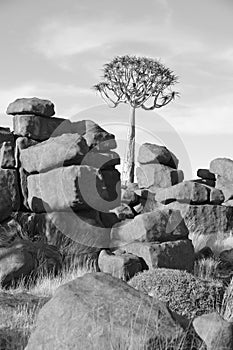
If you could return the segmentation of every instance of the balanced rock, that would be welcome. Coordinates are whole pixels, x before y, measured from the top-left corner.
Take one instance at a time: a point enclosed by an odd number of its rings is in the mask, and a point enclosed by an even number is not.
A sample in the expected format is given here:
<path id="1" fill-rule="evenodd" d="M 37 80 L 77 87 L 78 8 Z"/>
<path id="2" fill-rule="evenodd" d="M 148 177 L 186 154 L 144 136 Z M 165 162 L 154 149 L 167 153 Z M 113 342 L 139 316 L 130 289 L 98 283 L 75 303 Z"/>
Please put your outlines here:
<path id="1" fill-rule="evenodd" d="M 147 164 L 151 163 L 155 164 L 158 163 L 164 165 L 166 165 L 172 168 L 177 169 L 179 161 L 178 160 L 175 155 L 164 146 L 160 146 L 155 144 L 145 143 L 139 148 L 138 158 L 138 162 L 141 164 Z"/>
<path id="2" fill-rule="evenodd" d="M 210 170 L 211 172 L 220 176 L 224 178 L 230 182 L 233 182 L 233 160 L 226 158 L 217 158 L 210 162 Z"/>
<path id="3" fill-rule="evenodd" d="M 113 253 L 106 250 L 102 250 L 99 255 L 98 262 L 99 267 L 101 272 L 108 273 L 114 277 L 122 279 L 126 281 L 130 279 L 136 274 L 144 270 L 143 269 L 140 258 L 130 253 L 126 253 L 122 251 L 117 251 Z"/>
<path id="4" fill-rule="evenodd" d="M 136 241 L 145 242 L 154 242 L 156 241 L 161 242 L 173 240 L 186 239 L 188 236 L 188 230 L 181 216 L 179 211 L 175 211 L 167 209 L 160 210 L 158 209 L 155 211 L 138 215 L 133 219 L 129 219 L 121 222 L 114 225 L 111 231 L 111 246 L 116 247 L 124 245 L 124 244 Z"/>
<path id="5" fill-rule="evenodd" d="M 194 329 L 199 336 L 205 343 L 207 347 L 207 350 L 231 350 L 233 347 L 233 323 L 225 320 L 216 312 L 211 313 L 207 314 L 196 317 L 193 321 L 193 325 Z"/>
<path id="6" fill-rule="evenodd" d="M 179 183 L 183 181 L 184 177 L 183 171 L 181 170 L 176 170 L 170 167 L 160 164 L 141 164 L 140 167 L 137 167 L 136 172 L 137 179 L 139 188 L 149 188 L 153 187 L 157 188 L 158 187 L 163 187 L 161 188 L 172 186 Z"/>
<path id="7" fill-rule="evenodd" d="M 39 116 L 48 117 L 52 117 L 55 113 L 54 109 L 54 105 L 51 101 L 47 100 L 40 99 L 35 97 L 31 98 L 23 98 L 17 99 L 9 105 L 6 112 L 7 114 L 16 115 L 24 115 L 31 114 Z"/>
<path id="8" fill-rule="evenodd" d="M 195 257 L 194 252 L 194 248 L 192 244 L 192 241 L 188 239 L 172 241 L 160 243 L 150 242 L 133 242 L 126 244 L 122 247 L 126 252 L 131 253 L 143 259 L 147 265 L 149 269 L 156 268 L 163 268 L 184 270 L 191 271 L 193 270 L 194 263 Z"/>
<path id="9" fill-rule="evenodd" d="M 47 172 L 28 176 L 27 178 L 28 192 L 28 205 L 31 210 L 38 213 L 42 212 L 63 211 L 74 209 L 77 210 L 91 208 L 101 211 L 113 209 L 118 201 L 111 201 L 109 195 L 110 189 L 109 191 L 103 179 L 103 177 L 96 168 L 85 166 L 76 166 L 72 166 L 54 169 Z"/>
<path id="10" fill-rule="evenodd" d="M 124 349 L 129 347 L 129 341 L 132 349 L 141 348 L 150 349 L 165 348 L 166 344 L 174 346 L 180 342 L 186 331 L 180 326 L 181 319 L 175 313 L 171 312 L 165 304 L 143 293 L 136 290 L 123 281 L 115 278 L 108 274 L 100 273 L 89 273 L 66 284 L 58 288 L 53 297 L 40 311 L 36 323 L 35 329 L 30 338 L 27 346 L 25 350 L 41 349 L 46 350 L 54 349 L 59 350 L 64 350 L 81 348 L 87 350 L 93 349 L 93 344 L 95 349 L 107 350 L 118 347 L 120 343 Z M 158 313 L 160 318 L 158 323 Z"/>
<path id="11" fill-rule="evenodd" d="M 216 180 L 215 175 L 215 174 L 210 172 L 209 169 L 198 169 L 197 174 L 197 176 L 203 179 L 213 180 L 214 181 Z"/>
<path id="12" fill-rule="evenodd" d="M 0 169 L 0 189 L 1 193 L 0 200 L 0 222 L 4 221 L 6 219 L 10 216 L 13 211 L 15 211 L 19 210 L 20 204 L 20 197 L 19 193 L 18 180 L 17 171 L 12 169 Z"/>

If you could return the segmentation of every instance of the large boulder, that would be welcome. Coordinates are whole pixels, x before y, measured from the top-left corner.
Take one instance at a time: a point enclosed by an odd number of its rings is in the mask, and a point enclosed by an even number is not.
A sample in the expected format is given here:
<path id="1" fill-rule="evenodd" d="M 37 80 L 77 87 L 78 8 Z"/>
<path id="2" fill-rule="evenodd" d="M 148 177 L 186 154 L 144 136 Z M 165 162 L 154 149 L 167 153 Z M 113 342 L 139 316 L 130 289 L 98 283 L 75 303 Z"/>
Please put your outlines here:
<path id="1" fill-rule="evenodd" d="M 137 179 L 139 188 L 152 188 L 163 187 L 161 188 L 172 186 L 177 184 L 183 181 L 184 177 L 183 171 L 181 170 L 177 170 L 167 166 L 160 164 L 141 164 L 140 167 L 137 167 L 136 172 Z"/>
<path id="2" fill-rule="evenodd" d="M 155 164 L 157 163 L 161 164 L 166 165 L 172 168 L 177 169 L 179 161 L 174 154 L 170 151 L 164 146 L 161 146 L 156 144 L 144 143 L 139 149 L 138 158 L 138 162 L 141 164 L 147 164 L 151 163 Z"/>
<path id="3" fill-rule="evenodd" d="M 71 165 L 80 165 L 85 154 L 88 153 L 89 147 L 88 147 L 84 138 L 78 134 L 63 134 L 63 135 L 56 137 L 50 139 L 27 148 L 21 149 L 20 156 L 21 164 L 24 169 L 29 173 L 36 172 L 44 172 L 56 168 Z"/>
<path id="4" fill-rule="evenodd" d="M 198 204 L 221 204 L 225 198 L 223 194 L 220 190 L 204 185 L 195 182 L 189 181 L 185 181 L 176 185 L 162 189 L 158 189 L 155 194 L 155 200 L 165 204 L 176 201 L 183 203 Z"/>
<path id="5" fill-rule="evenodd" d="M 7 114 L 16 115 L 24 115 L 31 114 L 39 116 L 48 117 L 52 117 L 55 113 L 54 109 L 54 105 L 51 101 L 47 100 L 40 99 L 35 97 L 31 98 L 23 98 L 17 99 L 9 105 L 6 112 Z"/>
<path id="6" fill-rule="evenodd" d="M 106 250 L 102 250 L 99 255 L 98 260 L 98 265 L 101 272 L 108 273 L 117 278 L 120 278 L 126 281 L 130 279 L 136 274 L 142 271 L 145 266 L 141 261 L 142 259 L 130 253 L 126 253 L 123 251 L 117 251 L 113 253 Z"/>
<path id="7" fill-rule="evenodd" d="M 218 175 L 217 177 L 216 184 L 216 188 L 222 191 L 224 195 L 226 201 L 229 200 L 233 199 L 233 178 L 230 183 L 227 179 L 223 177 Z"/>
<path id="8" fill-rule="evenodd" d="M 18 180 L 17 171 L 13 169 L 0 169 L 0 190 L 1 194 L 0 199 L 0 222 L 4 221 L 6 219 L 10 216 L 13 211 L 15 211 L 19 210 L 20 204 L 20 197 L 19 193 Z"/>
<path id="9" fill-rule="evenodd" d="M 61 255 L 57 250 L 55 246 L 50 246 L 44 243 L 40 242 L 33 242 L 25 240 L 20 240 L 8 245 L 0 248 L 0 265 L 1 285 L 4 287 L 16 282 L 22 278 L 27 278 L 32 277 L 33 274 L 38 275 L 41 271 L 48 273 L 54 272 L 58 272 L 61 267 Z"/>
<path id="10" fill-rule="evenodd" d="M 54 169 L 47 172 L 28 176 L 27 178 L 28 192 L 28 205 L 31 210 L 38 213 L 43 212 L 61 211 L 74 209 L 77 210 L 92 208 L 102 211 L 106 211 L 111 209 L 118 205 L 119 201 L 117 198 L 111 201 L 109 190 L 103 179 L 103 177 L 96 168 L 85 166 L 76 166 L 72 166 Z M 111 192 L 111 196 L 115 195 Z"/>
<path id="11" fill-rule="evenodd" d="M 213 312 L 208 314 L 197 317 L 193 320 L 193 325 L 196 332 L 205 343 L 207 347 L 207 350 L 229 350 L 233 349 L 233 323 L 225 320 L 216 312 Z"/>
<path id="12" fill-rule="evenodd" d="M 135 349 L 139 347 L 145 349 L 166 349 L 168 345 L 172 347 L 178 344 L 185 333 L 184 329 L 180 326 L 177 315 L 171 312 L 165 304 L 142 293 L 129 286 L 125 282 L 103 273 L 93 273 L 85 275 L 58 288 L 53 297 L 40 311 L 37 320 L 35 329 L 30 338 L 27 346 L 25 350 L 39 349 L 48 350 L 52 349 L 61 350 L 76 349 L 78 348 L 87 350 L 96 349 L 107 350 L 121 346 L 123 349 L 130 348 Z"/>
<path id="13" fill-rule="evenodd" d="M 15 146 L 14 142 L 10 141 L 6 141 L 1 144 L 0 145 L 0 168 L 4 168 L 9 169 L 14 168 L 16 167 L 15 152 Z"/>
<path id="14" fill-rule="evenodd" d="M 114 225 L 111 231 L 111 245 L 117 247 L 134 241 L 147 242 L 163 242 L 173 240 L 186 239 L 188 236 L 188 230 L 181 216 L 179 211 L 175 211 L 167 209 L 162 210 L 158 209 L 155 211 L 138 215 L 133 219 L 129 219 L 121 222 Z"/>
<path id="15" fill-rule="evenodd" d="M 192 271 L 194 266 L 194 248 L 190 239 L 184 239 L 186 240 L 181 240 L 165 242 L 161 243 L 147 242 L 134 242 L 127 244 L 121 247 L 128 253 L 133 254 L 143 259 L 147 265 L 149 269 L 160 268 L 165 268 Z"/>
<path id="16" fill-rule="evenodd" d="M 233 182 L 233 160 L 226 158 L 217 158 L 213 160 L 212 160 L 210 164 L 210 172 L 211 172 L 220 176 L 223 177 L 230 182 Z"/>

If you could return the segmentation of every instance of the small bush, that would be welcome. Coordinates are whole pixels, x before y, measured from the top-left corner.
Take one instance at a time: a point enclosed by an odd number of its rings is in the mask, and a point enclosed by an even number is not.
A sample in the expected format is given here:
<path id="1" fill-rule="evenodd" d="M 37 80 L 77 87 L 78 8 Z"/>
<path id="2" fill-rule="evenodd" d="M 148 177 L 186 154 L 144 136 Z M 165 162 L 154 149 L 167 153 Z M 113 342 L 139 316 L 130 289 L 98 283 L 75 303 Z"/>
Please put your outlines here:
<path id="1" fill-rule="evenodd" d="M 221 282 L 217 281 L 204 281 L 184 271 L 162 268 L 143 272 L 133 277 L 133 279 L 129 281 L 129 284 L 135 288 L 157 298 L 162 301 L 167 302 L 171 310 L 189 318 L 192 318 L 199 315 L 213 311 L 220 305 L 224 292 L 224 288 Z"/>

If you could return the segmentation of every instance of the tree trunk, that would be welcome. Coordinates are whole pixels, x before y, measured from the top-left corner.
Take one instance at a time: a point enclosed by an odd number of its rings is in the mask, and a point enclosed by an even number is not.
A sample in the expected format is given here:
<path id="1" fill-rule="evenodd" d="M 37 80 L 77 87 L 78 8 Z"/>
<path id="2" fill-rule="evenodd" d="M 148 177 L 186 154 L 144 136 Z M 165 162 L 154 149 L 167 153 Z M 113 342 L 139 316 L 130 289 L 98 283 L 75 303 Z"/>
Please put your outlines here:
<path id="1" fill-rule="evenodd" d="M 130 123 L 128 135 L 127 140 L 127 148 L 126 159 L 124 160 L 123 169 L 124 167 L 123 176 L 123 183 L 127 185 L 129 183 L 133 183 L 134 181 L 135 160 L 135 108 L 132 108 L 130 118 Z"/>

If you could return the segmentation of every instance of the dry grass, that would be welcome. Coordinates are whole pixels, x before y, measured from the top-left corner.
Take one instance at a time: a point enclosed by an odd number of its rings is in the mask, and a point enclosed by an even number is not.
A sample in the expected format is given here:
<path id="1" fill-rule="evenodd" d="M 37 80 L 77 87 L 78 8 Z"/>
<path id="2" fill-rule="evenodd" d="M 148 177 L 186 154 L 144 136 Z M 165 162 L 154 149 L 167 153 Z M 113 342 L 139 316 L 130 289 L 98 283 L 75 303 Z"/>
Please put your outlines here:
<path id="1" fill-rule="evenodd" d="M 208 258 L 204 259 L 201 259 L 195 262 L 194 269 L 194 276 L 207 281 L 213 281 L 216 279 L 217 275 L 217 269 L 219 265 L 219 260 L 218 260 L 214 258 Z"/>

